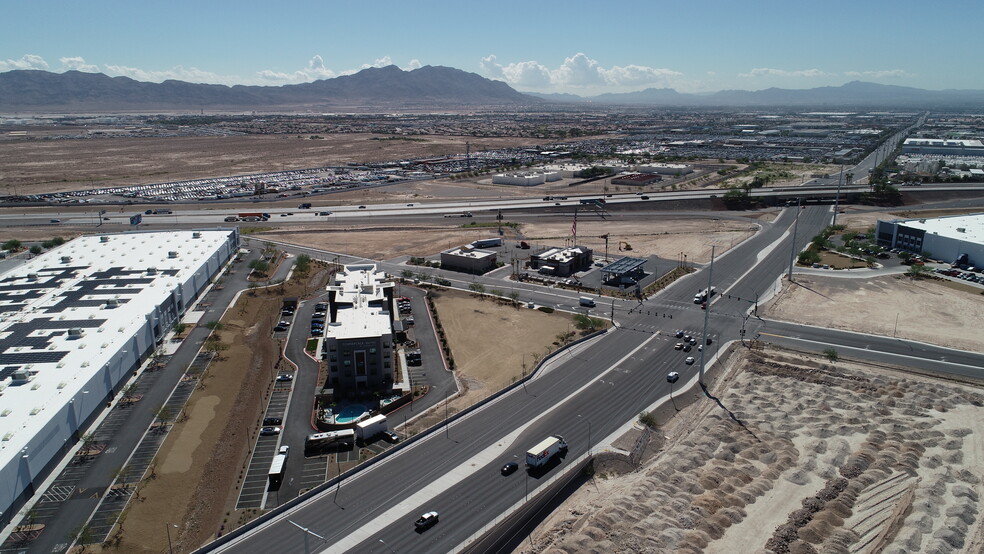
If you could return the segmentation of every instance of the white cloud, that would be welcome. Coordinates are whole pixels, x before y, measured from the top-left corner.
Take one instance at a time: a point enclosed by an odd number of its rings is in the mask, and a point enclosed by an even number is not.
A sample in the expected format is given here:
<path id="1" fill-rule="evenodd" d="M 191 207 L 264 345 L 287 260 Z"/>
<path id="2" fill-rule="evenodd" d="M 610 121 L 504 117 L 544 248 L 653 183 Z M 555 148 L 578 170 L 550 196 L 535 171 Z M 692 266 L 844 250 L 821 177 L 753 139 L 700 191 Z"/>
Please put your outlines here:
<path id="1" fill-rule="evenodd" d="M 667 86 L 683 77 L 682 73 L 672 70 L 638 65 L 614 66 L 606 68 L 583 53 L 579 53 L 565 59 L 562 64 L 553 70 L 536 61 L 516 62 L 504 65 L 499 64 L 495 55 L 490 55 L 482 58 L 480 65 L 486 76 L 504 81 L 513 86 L 542 90 L 550 88 L 556 89 L 577 88 L 585 89 L 605 87 L 627 87 L 645 85 L 654 85 Z"/>
<path id="2" fill-rule="evenodd" d="M 48 63 L 39 55 L 27 54 L 16 60 L 12 59 L 0 60 L 0 71 L 24 69 L 47 70 L 49 67 Z"/>
<path id="3" fill-rule="evenodd" d="M 108 64 L 104 66 L 107 74 L 111 76 L 125 76 L 138 81 L 153 82 L 161 82 L 167 80 L 178 80 L 195 83 L 222 84 L 232 85 L 241 83 L 241 78 L 234 76 L 225 76 L 193 67 L 187 68 L 179 65 L 167 70 L 147 70 L 126 66 Z"/>
<path id="4" fill-rule="evenodd" d="M 386 67 L 394 64 L 389 56 L 385 56 L 377 59 L 371 64 L 362 64 L 361 68 L 365 69 L 373 67 L 377 68 Z"/>
<path id="5" fill-rule="evenodd" d="M 755 78 L 769 76 L 809 78 L 813 78 L 829 76 L 829 74 L 818 69 L 792 70 L 793 71 L 770 68 L 755 68 L 747 73 L 739 73 L 737 77 L 744 78 Z"/>
<path id="6" fill-rule="evenodd" d="M 98 66 L 94 64 L 89 64 L 85 62 L 84 58 L 77 56 L 75 57 L 61 57 L 59 60 L 65 70 L 75 70 L 77 71 L 94 73 L 99 72 Z"/>
<path id="7" fill-rule="evenodd" d="M 418 60 L 416 59 L 412 59 L 404 69 L 409 70 L 419 69 L 419 68 L 423 67 L 422 63 Z"/>
<path id="8" fill-rule="evenodd" d="M 901 69 L 894 69 L 892 70 L 862 71 L 851 71 L 845 72 L 845 75 L 851 77 L 878 78 L 905 78 L 912 77 L 912 75 Z"/>

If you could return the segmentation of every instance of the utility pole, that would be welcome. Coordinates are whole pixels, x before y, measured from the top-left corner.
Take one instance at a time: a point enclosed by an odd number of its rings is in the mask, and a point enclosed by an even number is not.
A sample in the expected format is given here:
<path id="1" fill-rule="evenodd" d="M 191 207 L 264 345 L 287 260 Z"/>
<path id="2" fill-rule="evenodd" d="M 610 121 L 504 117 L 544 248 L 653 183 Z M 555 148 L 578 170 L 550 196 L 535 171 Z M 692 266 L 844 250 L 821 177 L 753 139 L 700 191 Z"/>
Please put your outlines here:
<path id="1" fill-rule="evenodd" d="M 834 213 L 833 218 L 832 225 L 836 225 L 837 216 L 838 212 L 839 201 L 839 197 L 841 189 L 841 184 L 844 173 L 843 170 L 843 164 L 841 164 L 841 170 L 839 176 L 837 192 L 835 196 L 835 200 Z"/>
<path id="2" fill-rule="evenodd" d="M 707 331 L 711 301 L 711 294 L 713 266 L 715 254 L 715 245 L 712 245 L 711 259 L 708 272 L 707 299 L 705 305 L 704 323 L 700 348 L 699 375 L 699 383 L 704 386 L 705 359 L 704 355 L 707 349 Z"/>
<path id="3" fill-rule="evenodd" d="M 797 198 L 796 216 L 794 224 L 794 229 L 791 246 L 790 263 L 787 279 L 792 283 L 792 274 L 795 261 L 796 251 L 796 238 L 798 226 L 798 221 L 801 209 L 800 202 L 801 204 L 801 198 Z"/>

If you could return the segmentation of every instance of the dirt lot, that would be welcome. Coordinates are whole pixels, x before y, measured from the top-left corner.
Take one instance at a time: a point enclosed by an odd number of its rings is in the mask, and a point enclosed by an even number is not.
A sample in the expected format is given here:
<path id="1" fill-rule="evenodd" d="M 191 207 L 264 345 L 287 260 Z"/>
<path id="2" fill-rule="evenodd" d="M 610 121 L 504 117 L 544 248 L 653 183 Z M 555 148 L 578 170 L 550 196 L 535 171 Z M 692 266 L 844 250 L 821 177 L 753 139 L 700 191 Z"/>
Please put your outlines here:
<path id="1" fill-rule="evenodd" d="M 464 390 L 460 396 L 449 403 L 450 413 L 455 413 L 485 398 L 521 378 L 526 371 L 532 370 L 540 359 L 559 345 L 559 335 L 575 331 L 570 314 L 559 312 L 549 314 L 523 307 L 519 308 L 459 291 L 439 292 L 435 302 L 440 321 L 446 333 L 457 367 L 456 374 Z M 443 403 L 436 411 L 417 420 L 411 426 L 410 433 L 419 432 L 444 418 Z M 490 333 L 494 333 L 496 340 L 489 340 Z"/>
<path id="2" fill-rule="evenodd" d="M 702 263 L 709 261 L 712 244 L 717 244 L 716 255 L 720 255 L 754 234 L 760 228 L 752 222 L 712 218 L 681 218 L 652 220 L 648 218 L 634 218 L 630 215 L 621 215 L 613 221 L 577 221 L 578 244 L 592 248 L 597 256 L 603 256 L 605 252 L 605 242 L 601 235 L 609 234 L 609 256 L 647 256 L 654 255 L 673 260 L 679 259 L 681 253 L 686 253 L 688 261 Z M 543 246 L 563 244 L 563 240 L 570 236 L 571 223 L 551 223 L 524 224 L 521 230 L 524 236 L 534 243 Z M 632 246 L 632 250 L 620 252 L 618 247 L 624 242 Z"/>
<path id="3" fill-rule="evenodd" d="M 795 553 L 940 552 L 980 552 L 983 543 L 977 501 L 984 491 L 979 470 L 984 460 L 984 425 L 980 416 L 984 400 L 983 388 L 904 375 L 891 369 L 841 361 L 831 365 L 812 357 L 777 351 L 753 352 L 742 350 L 737 368 L 712 391 L 734 418 L 712 401 L 696 402 L 665 426 L 666 443 L 660 454 L 636 471 L 619 477 L 601 471 L 525 541 L 519 552 L 791 552 Z"/>
<path id="4" fill-rule="evenodd" d="M 781 294 L 767 305 L 769 318 L 921 341 L 972 351 L 984 351 L 984 334 L 967 331 L 984 319 L 984 295 L 951 288 L 936 280 L 914 280 L 904 276 L 886 276 L 869 279 L 844 279 L 829 277 L 798 275 L 793 284 L 785 283 Z"/>
<path id="5" fill-rule="evenodd" d="M 114 186 L 154 183 L 346 164 L 350 162 L 361 163 L 464 153 L 466 140 L 476 149 L 529 146 L 541 143 L 537 139 L 436 136 L 420 136 L 421 141 L 381 140 L 389 137 L 366 134 L 342 134 L 316 139 L 294 135 L 267 135 L 220 137 L 179 137 L 171 138 L 48 140 L 5 141 L 0 151 L 0 195 L 17 194 L 35 194 Z"/>

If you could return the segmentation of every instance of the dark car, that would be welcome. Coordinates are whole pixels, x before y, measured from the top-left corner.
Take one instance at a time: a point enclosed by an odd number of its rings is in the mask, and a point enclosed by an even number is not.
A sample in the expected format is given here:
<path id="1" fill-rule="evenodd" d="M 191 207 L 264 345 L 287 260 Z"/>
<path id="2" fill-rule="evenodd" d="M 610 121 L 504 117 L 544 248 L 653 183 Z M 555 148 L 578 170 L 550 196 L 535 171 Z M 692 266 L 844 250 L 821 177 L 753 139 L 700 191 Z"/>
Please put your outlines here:
<path id="1" fill-rule="evenodd" d="M 382 434 L 383 438 L 388 442 L 393 443 L 397 443 L 400 439 L 399 435 L 393 432 L 388 431 L 383 433 Z"/>
<path id="2" fill-rule="evenodd" d="M 282 424 L 282 418 L 278 417 L 266 417 L 263 421 L 263 426 L 277 426 Z"/>
<path id="3" fill-rule="evenodd" d="M 278 325 L 274 327 L 274 331 L 277 332 L 283 332 L 288 330 L 288 327 L 284 325 L 279 325 L 278 323 Z"/>
<path id="4" fill-rule="evenodd" d="M 283 382 L 292 381 L 293 379 L 293 375 L 289 373 L 282 373 L 277 376 L 277 381 Z"/>
<path id="5" fill-rule="evenodd" d="M 683 338 L 684 336 L 684 332 L 682 331 L 677 331 L 675 335 L 677 339 L 678 338 Z"/>
<path id="6" fill-rule="evenodd" d="M 507 476 L 517 471 L 519 466 L 517 462 L 507 462 L 501 469 L 501 473 L 503 476 Z"/>
<path id="7" fill-rule="evenodd" d="M 357 207 L 360 209 L 365 209 L 366 207 L 365 205 L 361 205 Z"/>
<path id="8" fill-rule="evenodd" d="M 425 530 L 429 528 L 438 522 L 439 515 L 436 511 L 432 511 L 424 514 L 414 522 L 415 529 L 420 531 Z"/>

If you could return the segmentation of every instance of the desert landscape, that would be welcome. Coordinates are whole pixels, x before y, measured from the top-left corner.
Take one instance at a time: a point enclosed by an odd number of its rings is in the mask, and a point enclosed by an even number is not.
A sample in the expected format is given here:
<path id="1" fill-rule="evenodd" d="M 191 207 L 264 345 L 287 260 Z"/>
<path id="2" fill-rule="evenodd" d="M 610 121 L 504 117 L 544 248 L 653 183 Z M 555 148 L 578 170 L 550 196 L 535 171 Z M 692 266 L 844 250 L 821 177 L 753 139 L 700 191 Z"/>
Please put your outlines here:
<path id="1" fill-rule="evenodd" d="M 983 488 L 979 469 L 984 461 L 984 427 L 980 416 L 984 393 L 979 386 L 912 376 L 894 369 L 841 360 L 833 364 L 812 355 L 759 348 L 741 351 L 711 392 L 720 400 L 694 402 L 661 428 L 667 439 L 663 449 L 634 473 L 614 476 L 600 463 L 593 479 L 554 513 L 517 552 L 774 552 L 778 553 L 979 552 L 984 543 L 977 504 Z"/>

